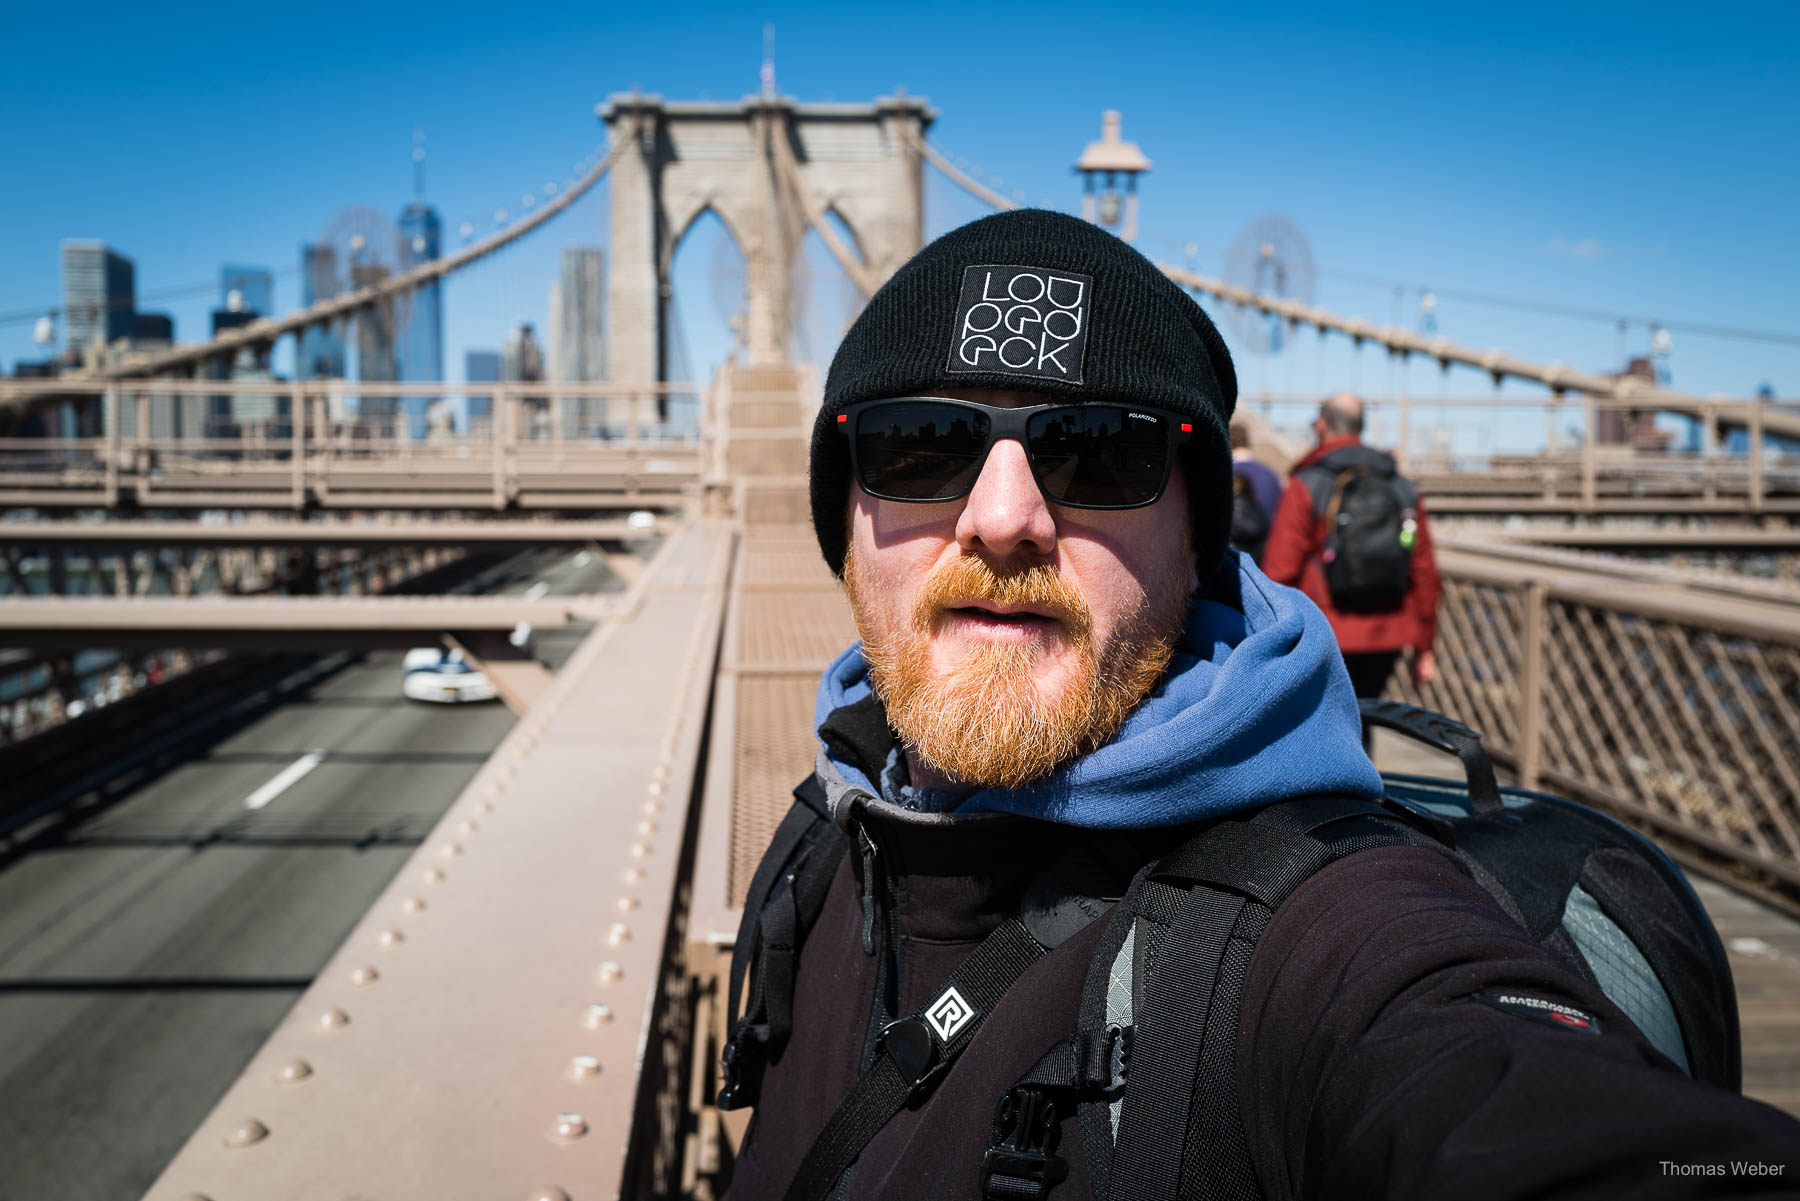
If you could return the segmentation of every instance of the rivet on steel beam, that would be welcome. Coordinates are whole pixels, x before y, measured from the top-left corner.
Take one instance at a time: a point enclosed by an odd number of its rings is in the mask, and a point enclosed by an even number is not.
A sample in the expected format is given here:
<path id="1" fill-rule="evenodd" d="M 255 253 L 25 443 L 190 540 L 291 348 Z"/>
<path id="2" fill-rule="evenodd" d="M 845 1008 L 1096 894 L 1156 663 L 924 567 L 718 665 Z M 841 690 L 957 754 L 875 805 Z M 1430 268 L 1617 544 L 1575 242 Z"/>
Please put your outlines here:
<path id="1" fill-rule="evenodd" d="M 571 1058 L 569 1070 L 570 1078 L 578 1081 L 590 1079 L 598 1076 L 601 1072 L 601 1063 L 597 1057 L 589 1055 L 578 1055 Z"/>
<path id="2" fill-rule="evenodd" d="M 571 1201 L 570 1196 L 565 1190 L 554 1186 L 547 1186 L 536 1189 L 530 1194 L 528 1201 Z"/>
<path id="3" fill-rule="evenodd" d="M 666 779 L 668 772 L 668 766 L 661 764 L 657 764 L 652 768 L 651 775 L 651 779 L 660 782 Z"/>
<path id="4" fill-rule="evenodd" d="M 352 985 L 358 987 L 366 987 L 376 982 L 380 978 L 377 969 L 369 965 L 364 965 L 358 967 L 351 972 L 349 978 Z"/>
<path id="5" fill-rule="evenodd" d="M 664 784 L 660 781 L 654 780 L 649 783 L 647 791 L 650 796 L 655 797 L 662 795 L 664 791 Z"/>
<path id="6" fill-rule="evenodd" d="M 302 1059 L 293 1059 L 283 1064 L 277 1071 L 274 1078 L 277 1083 L 296 1083 L 306 1079 L 312 1075 L 313 1070 L 310 1064 Z"/>
<path id="7" fill-rule="evenodd" d="M 588 1125 L 579 1113 L 562 1113 L 557 1115 L 549 1132 L 551 1138 L 556 1141 L 568 1142 L 580 1139 L 588 1133 Z"/>
<path id="8" fill-rule="evenodd" d="M 495 803 L 491 800 L 482 800 L 477 807 L 477 811 L 485 815 L 492 814 L 495 810 Z"/>
<path id="9" fill-rule="evenodd" d="M 661 812 L 662 806 L 661 802 L 653 799 L 645 802 L 641 808 L 641 812 L 648 816 L 655 816 Z"/>
<path id="10" fill-rule="evenodd" d="M 427 907 L 426 902 L 420 897 L 408 897 L 401 903 L 403 911 L 410 914 L 424 911 Z"/>
<path id="11" fill-rule="evenodd" d="M 270 1131 L 263 1123 L 253 1117 L 241 1121 L 234 1125 L 224 1138 L 224 1145 L 231 1148 L 245 1148 L 262 1141 L 269 1136 Z"/>
<path id="12" fill-rule="evenodd" d="M 466 820 L 458 824 L 458 833 L 464 836 L 472 835 L 478 828 L 477 823 L 471 820 Z"/>
<path id="13" fill-rule="evenodd" d="M 650 852 L 651 848 L 647 845 L 641 842 L 631 844 L 629 851 L 631 857 L 640 859 L 647 857 Z"/>
<path id="14" fill-rule="evenodd" d="M 586 1028 L 591 1030 L 598 1029 L 611 1022 L 613 1015 L 609 1006 L 596 1003 L 587 1005 L 582 1023 Z"/>
<path id="15" fill-rule="evenodd" d="M 626 868 L 622 875 L 622 879 L 625 883 L 634 885 L 641 883 L 645 877 L 644 871 L 634 866 Z"/>
<path id="16" fill-rule="evenodd" d="M 647 819 L 639 821 L 635 827 L 636 832 L 642 837 L 647 838 L 655 834 L 657 828 L 655 823 Z"/>
<path id="17" fill-rule="evenodd" d="M 392 947 L 405 941 L 402 932 L 396 929 L 385 929 L 376 937 L 379 944 L 385 947 Z"/>
<path id="18" fill-rule="evenodd" d="M 618 946 L 630 941 L 631 936 L 629 928 L 623 923 L 613 923 L 608 932 L 607 940 L 610 945 Z"/>
<path id="19" fill-rule="evenodd" d="M 639 902 L 635 897 L 629 896 L 620 896 L 615 903 L 615 908 L 621 912 L 630 912 L 638 908 Z"/>
<path id="20" fill-rule="evenodd" d="M 454 843 L 447 843 L 440 847 L 439 852 L 440 856 L 447 858 L 454 858 L 463 854 L 463 849 L 460 844 Z"/>
<path id="21" fill-rule="evenodd" d="M 446 879 L 448 875 L 441 869 L 433 867 L 427 869 L 421 873 L 422 880 L 429 884 L 442 884 Z"/>
<path id="22" fill-rule="evenodd" d="M 600 983 L 604 985 L 612 984 L 622 977 L 622 967 L 615 961 L 604 961 L 598 968 L 597 975 Z"/>
<path id="23" fill-rule="evenodd" d="M 505 785 L 497 780 L 489 784 L 488 789 L 488 796 L 497 798 L 505 792 Z"/>
<path id="24" fill-rule="evenodd" d="M 329 1030 L 343 1027 L 350 1023 L 350 1017 L 344 1010 L 335 1007 L 326 1010 L 320 1015 L 319 1022 L 322 1027 Z"/>

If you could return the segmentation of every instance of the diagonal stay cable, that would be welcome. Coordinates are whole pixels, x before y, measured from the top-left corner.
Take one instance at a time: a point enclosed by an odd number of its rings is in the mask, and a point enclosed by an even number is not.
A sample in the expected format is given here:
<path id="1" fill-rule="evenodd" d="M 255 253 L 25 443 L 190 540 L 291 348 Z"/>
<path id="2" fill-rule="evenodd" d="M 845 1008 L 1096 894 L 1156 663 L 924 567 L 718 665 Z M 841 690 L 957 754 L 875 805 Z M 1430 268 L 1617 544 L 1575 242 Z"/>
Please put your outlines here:
<path id="1" fill-rule="evenodd" d="M 857 260 L 825 218 L 825 210 L 806 189 L 796 160 L 786 138 L 778 132 L 770 138 L 772 154 L 785 182 L 799 201 L 812 228 L 816 231 L 865 299 L 872 296 L 879 285 L 871 276 L 866 266 Z"/>

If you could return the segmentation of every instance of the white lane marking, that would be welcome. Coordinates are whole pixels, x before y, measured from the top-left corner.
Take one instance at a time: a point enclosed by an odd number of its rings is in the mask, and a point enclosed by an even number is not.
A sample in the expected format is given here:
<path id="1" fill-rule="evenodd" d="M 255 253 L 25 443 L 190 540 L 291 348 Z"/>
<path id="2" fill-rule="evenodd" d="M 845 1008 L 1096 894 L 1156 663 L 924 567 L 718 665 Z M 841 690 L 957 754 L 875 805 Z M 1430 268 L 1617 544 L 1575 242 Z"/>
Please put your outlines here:
<path id="1" fill-rule="evenodd" d="M 1739 954 L 1779 958 L 1779 954 L 1774 947 L 1759 938 L 1751 937 L 1739 937 L 1730 939 L 1728 945 L 1730 950 Z"/>
<path id="2" fill-rule="evenodd" d="M 547 594 L 550 586 L 548 582 L 540 580 L 525 593 L 523 599 L 529 602 L 537 601 Z"/>
<path id="3" fill-rule="evenodd" d="M 317 767 L 326 758 L 327 752 L 321 749 L 307 752 L 246 798 L 244 802 L 246 809 L 257 810 L 265 806 Z"/>
<path id="4" fill-rule="evenodd" d="M 587 567 L 592 560 L 592 556 L 589 552 L 584 550 L 575 555 L 572 564 L 575 568 Z"/>

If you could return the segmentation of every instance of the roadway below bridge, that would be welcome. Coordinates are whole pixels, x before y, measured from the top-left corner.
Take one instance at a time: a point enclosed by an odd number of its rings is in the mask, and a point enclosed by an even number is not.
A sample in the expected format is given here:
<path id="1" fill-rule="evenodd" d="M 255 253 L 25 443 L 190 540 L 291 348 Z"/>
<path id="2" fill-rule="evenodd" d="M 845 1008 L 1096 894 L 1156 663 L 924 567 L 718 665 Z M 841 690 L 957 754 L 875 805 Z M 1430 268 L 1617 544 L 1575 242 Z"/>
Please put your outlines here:
<path id="1" fill-rule="evenodd" d="M 211 731 L 195 735 L 175 765 L 95 815 L 24 848 L 0 868 L 0 1196 L 8 1201 L 51 1196 L 78 1201 L 129 1201 L 143 1193 L 516 721 L 502 704 L 424 705 L 401 697 L 400 651 L 319 657 L 272 686 L 274 701 L 237 697 Z M 619 586 L 600 556 L 559 548 L 511 556 L 463 588 L 484 593 L 591 592 Z M 572 626 L 539 637 L 538 655 L 554 669 L 588 628 Z"/>

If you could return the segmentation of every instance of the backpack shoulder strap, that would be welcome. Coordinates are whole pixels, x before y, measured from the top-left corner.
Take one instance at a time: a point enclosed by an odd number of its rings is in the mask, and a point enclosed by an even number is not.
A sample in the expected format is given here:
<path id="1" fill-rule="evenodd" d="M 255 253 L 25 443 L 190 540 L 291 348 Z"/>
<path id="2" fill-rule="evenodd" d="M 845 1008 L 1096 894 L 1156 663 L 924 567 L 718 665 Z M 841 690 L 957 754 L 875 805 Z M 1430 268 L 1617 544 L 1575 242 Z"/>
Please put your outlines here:
<path id="1" fill-rule="evenodd" d="M 717 1098 L 718 1108 L 726 1110 L 756 1104 L 764 1064 L 781 1053 L 791 1032 L 794 977 L 801 942 L 817 917 L 847 846 L 827 817 L 823 790 L 814 776 L 795 789 L 795 801 L 779 826 L 749 885 L 732 954 L 726 1011 L 732 1027 L 723 1053 L 724 1081 Z M 744 1004 L 746 981 L 751 994 Z"/>
<path id="2" fill-rule="evenodd" d="M 1236 1032 L 1240 995 L 1252 953 L 1275 908 L 1321 867 L 1358 850 L 1387 845 L 1437 845 L 1402 814 L 1358 798 L 1318 796 L 1277 803 L 1248 819 L 1217 822 L 1146 868 L 1121 907 L 1121 918 L 1136 935 L 1131 961 L 1143 999 L 1120 1038 L 1084 1002 L 1082 1030 L 1016 1086 L 1002 1108 L 1016 1114 L 1028 1106 L 1020 1088 L 1042 1087 L 1052 1063 L 1076 1065 L 1063 1085 L 1095 1095 L 1106 1092 L 1096 1081 L 1124 1082 L 1116 1139 L 1083 1139 L 1097 1183 L 1104 1177 L 1106 1196 L 1154 1199 L 1199 1198 L 1251 1199 L 1260 1196 L 1241 1119 L 1236 1078 Z M 1118 987 L 1114 964 L 1121 942 L 1103 939 L 1090 972 Z M 1095 1123 L 1103 1130 L 1112 1121 L 1102 1103 Z M 1096 1142 L 1110 1154 L 1095 1164 Z"/>

